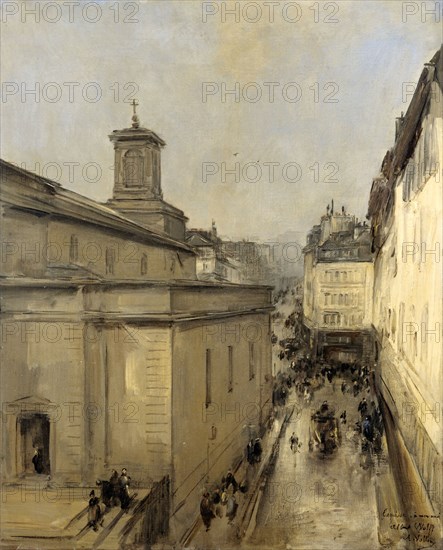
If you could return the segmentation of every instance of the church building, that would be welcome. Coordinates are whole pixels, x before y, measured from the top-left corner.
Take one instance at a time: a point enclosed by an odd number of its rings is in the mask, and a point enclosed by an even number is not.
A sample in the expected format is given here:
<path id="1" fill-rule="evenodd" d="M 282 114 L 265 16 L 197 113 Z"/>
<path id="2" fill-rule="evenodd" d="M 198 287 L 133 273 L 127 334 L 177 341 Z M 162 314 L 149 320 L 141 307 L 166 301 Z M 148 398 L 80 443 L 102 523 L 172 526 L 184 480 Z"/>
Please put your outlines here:
<path id="1" fill-rule="evenodd" d="M 271 287 L 198 281 L 196 274 L 196 252 L 185 241 L 185 213 L 163 200 L 161 180 L 161 151 L 166 143 L 154 132 L 141 126 L 134 111 L 131 128 L 113 131 L 110 138 L 115 150 L 115 177 L 113 197 L 104 205 L 66 189 L 55 182 L 1 160 L 1 318 L 2 472 L 11 483 L 50 475 L 54 483 L 93 486 L 96 479 L 108 479 L 111 470 L 126 468 L 134 481 L 147 487 L 166 476 L 170 477 L 171 515 L 184 525 L 198 513 L 198 501 L 205 483 L 217 480 L 241 457 L 249 438 L 258 436 L 270 410 L 272 389 L 270 333 Z M 38 454 L 40 473 L 32 459 Z"/>

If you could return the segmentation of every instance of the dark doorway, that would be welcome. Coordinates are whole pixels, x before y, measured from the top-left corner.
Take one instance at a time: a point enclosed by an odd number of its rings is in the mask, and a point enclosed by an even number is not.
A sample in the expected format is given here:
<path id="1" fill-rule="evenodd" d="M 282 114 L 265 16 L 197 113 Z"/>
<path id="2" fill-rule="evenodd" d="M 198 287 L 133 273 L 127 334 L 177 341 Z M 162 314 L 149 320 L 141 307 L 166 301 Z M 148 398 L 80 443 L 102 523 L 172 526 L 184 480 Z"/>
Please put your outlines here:
<path id="1" fill-rule="evenodd" d="M 19 418 L 21 443 L 22 463 L 23 472 L 29 474 L 33 473 L 48 474 L 50 473 L 49 439 L 50 427 L 49 417 L 45 414 L 37 413 L 23 416 Z"/>

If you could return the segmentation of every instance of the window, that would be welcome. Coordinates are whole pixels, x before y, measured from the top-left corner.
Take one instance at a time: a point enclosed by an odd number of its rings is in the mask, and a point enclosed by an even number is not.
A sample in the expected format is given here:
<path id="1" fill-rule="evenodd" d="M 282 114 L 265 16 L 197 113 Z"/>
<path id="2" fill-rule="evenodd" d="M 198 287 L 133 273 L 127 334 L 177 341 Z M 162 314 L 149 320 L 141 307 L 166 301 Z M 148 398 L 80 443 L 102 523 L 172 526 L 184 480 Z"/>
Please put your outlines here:
<path id="1" fill-rule="evenodd" d="M 234 383 L 233 378 L 234 373 L 233 370 L 233 346 L 228 346 L 228 392 L 232 392 L 233 390 Z"/>
<path id="2" fill-rule="evenodd" d="M 106 251 L 105 261 L 106 263 L 106 274 L 114 274 L 115 254 L 115 250 L 111 248 L 107 248 Z"/>
<path id="3" fill-rule="evenodd" d="M 142 254 L 140 265 L 140 271 L 141 275 L 145 275 L 147 274 L 148 264 L 147 254 Z"/>
<path id="4" fill-rule="evenodd" d="M 205 360 L 206 362 L 205 367 L 206 371 L 205 376 L 206 374 L 206 389 L 205 404 L 207 408 L 211 402 L 212 398 L 211 393 L 211 389 L 212 382 L 211 378 L 212 374 L 211 367 L 212 367 L 211 362 L 211 351 L 210 349 L 206 349 L 206 356 Z"/>
<path id="5" fill-rule="evenodd" d="M 254 355 L 255 349 L 254 344 L 253 342 L 249 342 L 249 379 L 252 380 L 255 376 L 255 359 Z"/>
<path id="6" fill-rule="evenodd" d="M 129 187 L 140 186 L 143 184 L 143 159 L 142 154 L 139 150 L 131 149 L 126 152 L 123 160 L 124 172 L 124 182 L 125 186 Z"/>
<path id="7" fill-rule="evenodd" d="M 70 262 L 77 262 L 78 260 L 78 239 L 76 235 L 71 235 L 70 239 L 70 243 L 69 256 Z"/>

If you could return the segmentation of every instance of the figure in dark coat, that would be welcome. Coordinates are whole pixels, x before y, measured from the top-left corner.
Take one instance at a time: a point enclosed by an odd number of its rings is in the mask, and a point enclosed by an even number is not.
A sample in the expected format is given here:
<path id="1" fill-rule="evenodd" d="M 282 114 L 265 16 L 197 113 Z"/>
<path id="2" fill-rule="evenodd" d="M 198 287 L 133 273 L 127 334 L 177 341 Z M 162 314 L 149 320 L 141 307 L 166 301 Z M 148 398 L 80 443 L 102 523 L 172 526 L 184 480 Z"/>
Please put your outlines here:
<path id="1" fill-rule="evenodd" d="M 222 480 L 223 484 L 224 482 L 224 486 L 225 492 L 229 487 L 231 484 L 233 489 L 234 494 L 238 489 L 238 484 L 231 470 L 228 470 L 227 474 L 226 475 Z"/>
<path id="2" fill-rule="evenodd" d="M 40 451 L 36 446 L 34 449 L 34 455 L 32 459 L 32 462 L 34 466 L 35 472 L 39 474 L 43 473 L 44 468 L 43 463 L 43 459 Z"/>
<path id="3" fill-rule="evenodd" d="M 261 443 L 260 438 L 256 438 L 255 442 L 254 443 L 254 453 L 256 463 L 261 461 L 262 450 L 262 446 Z"/>
<path id="4" fill-rule="evenodd" d="M 205 492 L 201 500 L 200 505 L 200 512 L 202 519 L 207 531 L 209 531 L 211 524 L 212 519 L 216 517 L 213 511 L 213 507 L 209 497 L 209 493 Z"/>
<path id="5" fill-rule="evenodd" d="M 95 497 L 95 492 L 96 491 L 92 490 L 89 495 L 90 497 L 88 505 L 88 526 L 92 527 L 94 531 L 98 531 L 98 524 L 101 518 L 101 512 L 99 504 L 99 498 Z"/>
<path id="6" fill-rule="evenodd" d="M 130 501 L 129 490 L 129 486 L 131 478 L 127 474 L 126 468 L 123 468 L 120 476 L 118 480 L 119 484 L 119 497 L 122 509 L 128 509 Z"/>

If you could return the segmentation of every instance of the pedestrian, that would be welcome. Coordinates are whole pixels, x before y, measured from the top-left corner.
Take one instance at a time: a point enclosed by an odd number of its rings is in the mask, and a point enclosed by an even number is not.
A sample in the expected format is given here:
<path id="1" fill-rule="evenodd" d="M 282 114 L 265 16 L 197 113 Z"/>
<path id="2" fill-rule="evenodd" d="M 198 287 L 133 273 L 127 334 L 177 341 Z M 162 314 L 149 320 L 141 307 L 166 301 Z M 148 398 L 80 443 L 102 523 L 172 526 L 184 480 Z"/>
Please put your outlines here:
<path id="1" fill-rule="evenodd" d="M 254 440 L 252 439 L 248 442 L 247 449 L 247 459 L 248 463 L 252 465 L 255 461 L 254 452 Z"/>
<path id="2" fill-rule="evenodd" d="M 96 491 L 92 490 L 89 495 L 90 498 L 88 504 L 88 526 L 93 528 L 94 532 L 98 530 L 98 524 L 101 519 L 101 512 L 99 504 L 99 499 L 95 496 L 95 492 Z M 103 523 L 103 521 L 100 522 Z"/>
<path id="3" fill-rule="evenodd" d="M 362 424 L 362 431 L 363 435 L 368 441 L 372 442 L 373 440 L 373 428 L 371 418 L 370 416 L 366 416 L 366 417 Z"/>
<path id="4" fill-rule="evenodd" d="M 237 511 L 238 505 L 235 495 L 232 493 L 228 493 L 226 505 L 226 516 L 228 519 L 228 524 L 232 524 L 232 522 L 234 519 Z"/>
<path id="5" fill-rule="evenodd" d="M 119 498 L 120 494 L 119 485 L 119 477 L 118 473 L 114 468 L 111 472 L 111 476 L 109 480 L 110 494 L 111 492 L 110 499 L 110 506 L 117 505 L 118 503 Z"/>
<path id="6" fill-rule="evenodd" d="M 238 484 L 231 470 L 232 469 L 229 469 L 226 475 L 222 480 L 223 485 L 226 492 L 231 485 L 232 485 L 233 490 L 234 494 L 238 489 Z"/>
<path id="7" fill-rule="evenodd" d="M 212 504 L 212 509 L 215 510 L 215 515 L 220 518 L 224 517 L 223 516 L 223 510 L 221 500 L 221 491 L 219 487 L 216 487 L 211 496 L 210 497 L 210 501 Z"/>
<path id="8" fill-rule="evenodd" d="M 213 511 L 213 507 L 209 497 L 209 493 L 205 492 L 202 497 L 200 504 L 200 512 L 202 519 L 207 531 L 209 531 L 211 524 L 212 519 L 216 517 Z"/>
<path id="9" fill-rule="evenodd" d="M 292 452 L 299 452 L 299 443 L 299 439 L 295 434 L 295 432 L 293 432 L 290 438 L 290 447 Z"/>
<path id="10" fill-rule="evenodd" d="M 126 510 L 129 508 L 130 499 L 129 492 L 129 486 L 131 479 L 127 473 L 127 469 L 123 468 L 120 476 L 118 480 L 119 490 L 119 496 L 121 507 L 121 509 Z"/>
<path id="11" fill-rule="evenodd" d="M 260 438 L 256 438 L 254 444 L 254 452 L 255 462 L 261 462 L 262 448 L 261 442 Z"/>
<path id="12" fill-rule="evenodd" d="M 368 407 L 367 403 L 366 398 L 363 398 L 360 402 L 358 406 L 358 410 L 361 414 L 362 418 L 366 414 Z"/>
<path id="13" fill-rule="evenodd" d="M 340 418 L 342 424 L 346 424 L 347 420 L 347 415 L 346 410 L 345 410 L 341 413 Z"/>
<path id="14" fill-rule="evenodd" d="M 43 473 L 44 468 L 42 456 L 39 448 L 38 447 L 34 447 L 34 455 L 32 459 L 32 461 L 36 473 L 39 474 Z"/>

